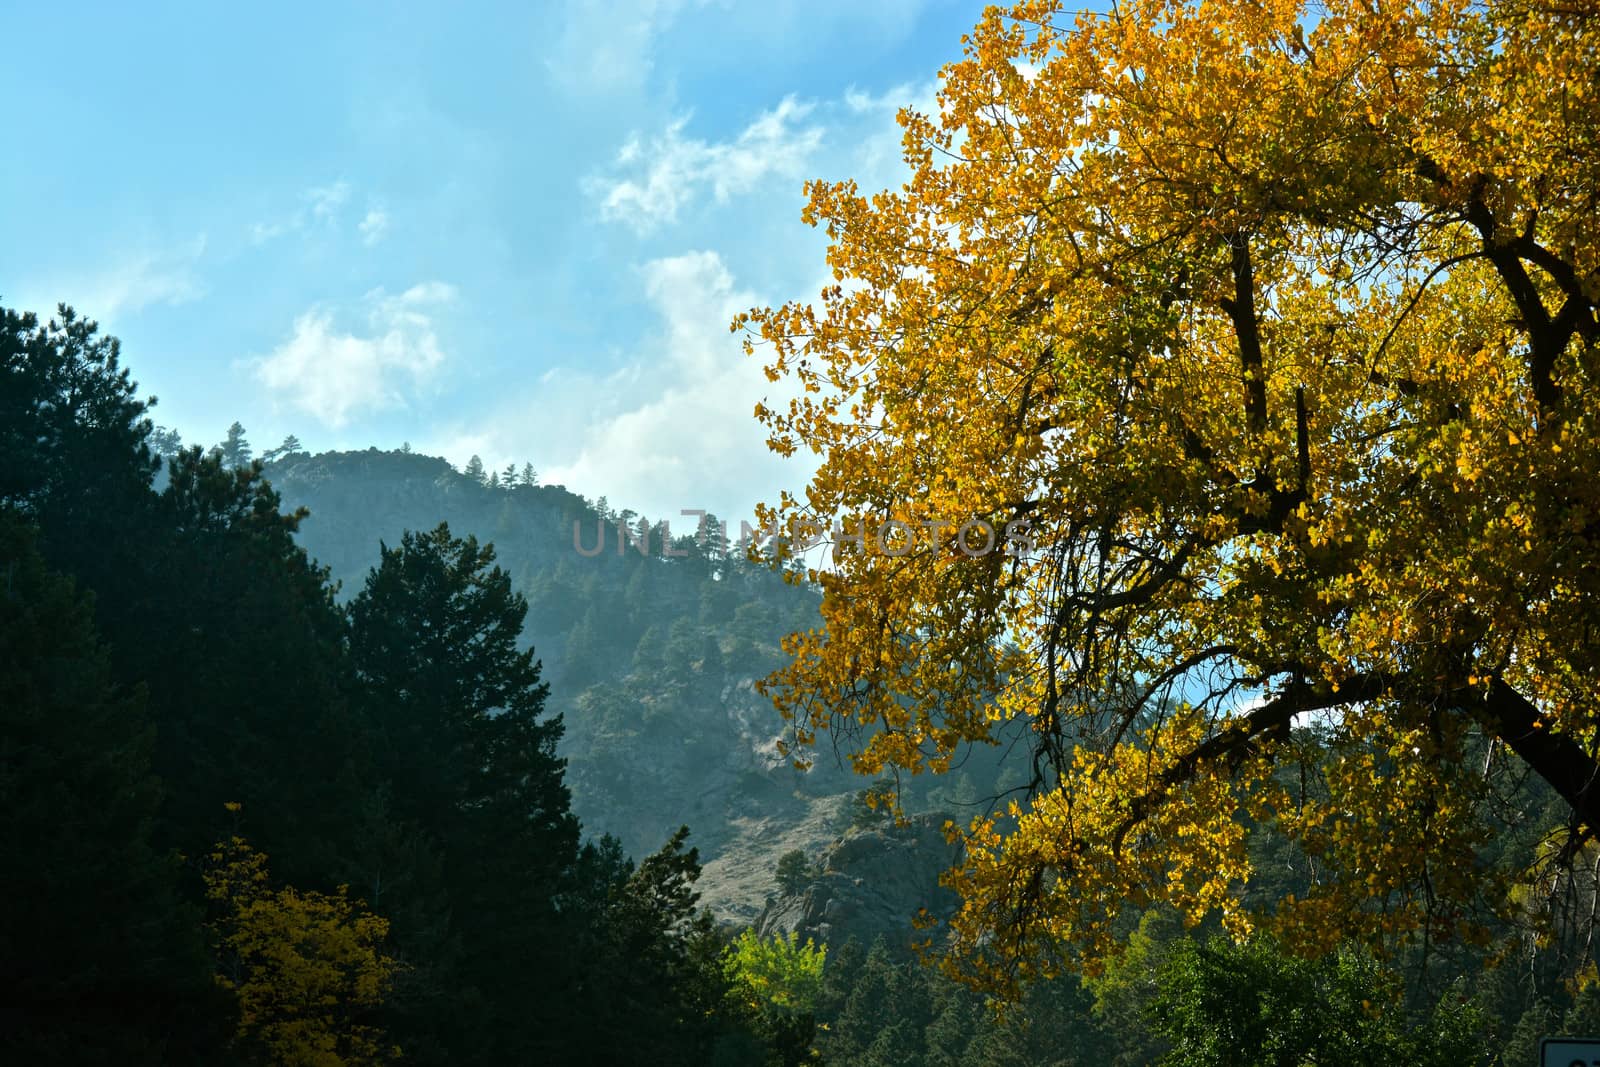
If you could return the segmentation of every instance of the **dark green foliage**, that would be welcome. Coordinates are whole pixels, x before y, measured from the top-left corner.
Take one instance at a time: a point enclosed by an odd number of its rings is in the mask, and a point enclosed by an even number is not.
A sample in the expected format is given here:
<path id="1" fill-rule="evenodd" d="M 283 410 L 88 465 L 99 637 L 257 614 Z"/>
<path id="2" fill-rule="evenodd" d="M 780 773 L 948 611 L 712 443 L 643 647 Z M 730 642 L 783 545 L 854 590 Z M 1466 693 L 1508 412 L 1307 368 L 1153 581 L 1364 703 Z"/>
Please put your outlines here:
<path id="1" fill-rule="evenodd" d="M 457 540 L 443 523 L 427 534 L 406 533 L 397 547 L 381 547 L 381 561 L 351 604 L 350 656 L 366 702 L 386 744 L 381 758 L 385 776 L 408 785 L 408 795 L 394 798 L 394 814 L 404 820 L 454 819 L 456 814 L 502 800 L 536 780 L 559 779 L 561 769 L 553 750 L 561 729 L 559 719 L 541 717 L 547 692 L 532 650 L 517 649 L 527 602 L 511 588 L 509 576 L 494 564 L 494 551 L 470 537 Z M 536 802 L 553 806 L 545 816 L 567 820 L 565 800 L 546 792 Z"/>
<path id="2" fill-rule="evenodd" d="M 169 785 L 165 836 L 190 855 L 198 855 L 228 829 L 224 803 L 243 802 L 253 838 L 273 858 L 275 872 L 297 885 L 330 885 L 351 837 L 348 813 L 358 804 L 362 727 L 349 703 L 343 652 L 346 626 L 325 571 L 312 564 L 293 537 L 304 513 L 282 513 L 280 498 L 262 478 L 258 464 L 229 469 L 220 455 L 191 448 L 172 460 L 167 486 L 155 504 L 141 565 L 115 575 L 102 589 L 103 616 L 120 672 L 147 685 L 158 730 L 157 771 Z"/>
<path id="3" fill-rule="evenodd" d="M 717 1045 L 736 1026 L 725 1019 L 725 983 L 719 970 L 722 944 L 709 913 L 697 910 L 698 895 L 693 887 L 701 872 L 697 850 L 685 847 L 689 831 L 682 826 L 663 847 L 634 868 L 613 865 L 610 875 L 590 884 L 596 889 L 608 887 L 594 930 L 583 976 L 586 1024 L 574 1039 L 573 1062 L 646 1063 L 687 1067 L 706 1063 Z M 613 856 L 621 856 L 612 841 Z"/>
<path id="4" fill-rule="evenodd" d="M 106 653 L 94 632 L 88 600 L 65 578 L 49 571 L 34 544 L 35 534 L 15 513 L 0 507 L 0 812 L 0 1048 L 10 1048 L 9 1062 L 70 1062 L 113 1053 L 119 1063 L 161 1063 L 202 1056 L 208 1042 L 216 1049 L 225 1030 L 226 1005 L 211 993 L 196 911 L 180 900 L 175 859 L 152 846 L 151 830 L 161 797 L 149 764 L 153 737 L 141 693 L 114 684 Z"/>
<path id="5" fill-rule="evenodd" d="M 427 534 L 406 533 L 398 546 L 381 548 L 381 561 L 350 606 L 350 662 L 375 735 L 376 763 L 388 796 L 387 815 L 416 835 L 419 847 L 443 860 L 443 889 L 451 907 L 445 929 L 460 962 L 433 977 L 453 994 L 435 1000 L 438 1011 L 422 1040 L 448 1049 L 461 1062 L 510 1062 L 531 1054 L 542 1036 L 537 1019 L 556 1026 L 570 1008 L 561 976 L 574 946 L 561 938 L 560 896 L 569 889 L 578 848 L 578 830 L 555 751 L 561 720 L 543 715 L 547 691 L 532 651 L 517 648 L 527 604 L 494 562 L 494 550 L 439 526 Z M 389 899 L 422 928 L 396 931 L 413 949 L 438 951 L 439 915 L 425 902 L 392 890 Z M 432 878 L 413 877 L 412 891 L 432 889 Z M 401 859 L 379 853 L 387 867 Z"/>
<path id="6" fill-rule="evenodd" d="M 1219 939 L 1203 941 L 1164 921 L 1145 923 L 1119 973 L 1084 983 L 1072 974 L 1030 985 L 1021 1001 L 1000 1010 L 928 966 L 894 956 L 881 941 L 864 955 L 854 942 L 845 943 L 828 961 L 817 1045 L 827 1064 L 891 1067 L 1096 1067 L 1151 1064 L 1248 1065 L 1455 1065 L 1489 1063 L 1483 1014 L 1456 986 L 1418 1012 L 1407 1012 L 1398 975 L 1353 950 L 1312 961 L 1289 956 L 1265 938 L 1241 946 Z M 1547 1033 L 1577 1018 L 1535 1020 L 1527 1030 Z M 1533 1061 L 1509 1058 L 1508 1066 Z"/>
<path id="7" fill-rule="evenodd" d="M 117 339 L 98 335 L 96 322 L 78 316 L 63 304 L 56 317 L 42 326 L 34 315 L 0 308 L 0 504 L 9 504 L 46 523 L 85 518 L 103 509 L 113 512 L 137 492 L 147 489 L 159 463 L 145 442 L 152 428 L 146 414 L 150 403 L 137 398 L 137 386 L 121 363 Z"/>
<path id="8" fill-rule="evenodd" d="M 795 849 L 786 853 L 780 858 L 775 871 L 775 878 L 780 891 L 787 895 L 799 894 L 814 878 L 817 872 L 802 850 Z"/>

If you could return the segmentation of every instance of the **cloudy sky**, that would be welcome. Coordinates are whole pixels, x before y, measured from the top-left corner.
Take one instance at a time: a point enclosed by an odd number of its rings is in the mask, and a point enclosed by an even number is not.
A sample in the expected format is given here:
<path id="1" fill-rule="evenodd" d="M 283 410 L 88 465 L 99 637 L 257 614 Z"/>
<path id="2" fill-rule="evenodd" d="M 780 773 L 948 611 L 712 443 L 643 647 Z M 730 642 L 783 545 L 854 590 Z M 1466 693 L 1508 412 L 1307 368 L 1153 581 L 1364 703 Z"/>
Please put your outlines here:
<path id="1" fill-rule="evenodd" d="M 726 328 L 737 310 L 814 294 L 824 282 L 823 239 L 798 221 L 805 179 L 854 177 L 872 189 L 901 182 L 896 107 L 931 100 L 937 68 L 956 57 L 981 5 L 939 0 L 618 0 L 614 3 L 81 5 L 1 4 L 9 45 L 0 78 L 8 129 L 0 195 L 0 304 L 44 311 L 65 300 L 119 336 L 142 390 L 160 397 L 155 417 L 193 443 L 213 444 L 237 418 L 259 451 L 293 432 L 311 449 L 411 445 L 462 464 L 475 452 L 490 464 L 532 461 L 545 480 L 657 515 L 704 506 L 732 518 L 807 472 L 767 456 L 750 410 L 772 388 Z"/>

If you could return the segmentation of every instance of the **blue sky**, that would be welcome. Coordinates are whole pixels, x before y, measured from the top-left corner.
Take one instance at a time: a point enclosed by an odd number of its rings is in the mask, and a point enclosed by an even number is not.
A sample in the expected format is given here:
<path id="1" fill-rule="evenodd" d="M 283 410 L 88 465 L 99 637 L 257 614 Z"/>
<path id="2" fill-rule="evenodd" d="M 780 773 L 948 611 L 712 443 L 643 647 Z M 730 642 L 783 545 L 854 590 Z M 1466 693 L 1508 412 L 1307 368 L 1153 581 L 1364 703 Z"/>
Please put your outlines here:
<path id="1" fill-rule="evenodd" d="M 545 480 L 657 515 L 700 506 L 737 518 L 781 486 L 799 487 L 810 468 L 766 456 L 751 408 L 773 389 L 726 328 L 733 313 L 753 305 L 814 296 L 825 280 L 822 237 L 798 221 L 805 179 L 856 177 L 867 189 L 899 184 L 897 106 L 931 106 L 937 68 L 956 57 L 981 5 L 930 0 L 821 0 L 755 3 L 624 0 L 615 3 L 260 5 L 0 5 L 9 45 L 0 78 L 8 128 L 0 184 L 0 303 L 44 311 L 65 300 L 118 336 L 143 390 L 161 398 L 154 417 L 193 443 L 213 444 L 237 418 L 259 451 L 294 433 L 311 449 L 411 445 L 462 463 L 475 452 L 490 464 L 531 461 Z"/>

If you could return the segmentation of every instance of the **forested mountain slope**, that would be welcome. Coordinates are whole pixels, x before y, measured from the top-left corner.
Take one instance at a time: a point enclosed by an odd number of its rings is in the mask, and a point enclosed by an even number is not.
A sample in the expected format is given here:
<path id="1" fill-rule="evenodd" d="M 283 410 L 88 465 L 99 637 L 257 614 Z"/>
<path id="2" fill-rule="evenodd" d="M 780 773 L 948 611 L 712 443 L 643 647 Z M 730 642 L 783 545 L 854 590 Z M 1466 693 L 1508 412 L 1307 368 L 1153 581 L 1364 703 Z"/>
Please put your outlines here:
<path id="1" fill-rule="evenodd" d="M 551 687 L 549 707 L 563 715 L 567 731 L 561 746 L 575 810 L 590 834 L 611 833 L 635 856 L 657 849 L 680 823 L 688 823 L 708 865 L 701 889 L 721 918 L 752 919 L 772 886 L 771 868 L 784 850 L 817 852 L 849 828 L 848 797 L 870 784 L 827 755 L 808 773 L 797 772 L 776 751 L 785 724 L 753 684 L 780 663 L 782 636 L 817 624 L 818 593 L 748 559 L 707 517 L 696 530 L 694 517 L 646 518 L 555 486 L 528 484 L 512 471 L 504 479 L 459 472 L 445 460 L 404 451 L 291 453 L 268 464 L 264 473 L 290 507 L 307 507 L 299 542 L 341 582 L 340 597 L 354 596 L 383 543 L 394 545 L 404 532 L 448 522 L 453 533 L 494 543 L 498 561 L 530 602 L 523 643 L 535 649 Z M 975 785 L 970 775 L 962 785 L 970 800 L 991 790 L 996 766 L 991 759 Z"/>

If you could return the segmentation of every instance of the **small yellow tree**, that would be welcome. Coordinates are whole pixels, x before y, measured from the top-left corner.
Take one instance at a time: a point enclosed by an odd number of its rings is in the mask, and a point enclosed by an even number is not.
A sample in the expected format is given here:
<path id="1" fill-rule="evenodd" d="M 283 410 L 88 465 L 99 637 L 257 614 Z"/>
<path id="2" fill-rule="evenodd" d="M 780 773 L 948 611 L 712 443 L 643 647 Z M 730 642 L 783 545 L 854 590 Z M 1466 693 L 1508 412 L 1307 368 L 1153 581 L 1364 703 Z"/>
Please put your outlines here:
<path id="1" fill-rule="evenodd" d="M 210 925 L 219 962 L 218 982 L 236 995 L 240 1017 L 236 1041 L 240 1051 L 252 1061 L 308 1067 L 333 1067 L 390 1062 L 399 1054 L 368 1021 L 381 1004 L 399 965 L 381 949 L 389 923 L 349 897 L 343 885 L 333 895 L 270 887 L 265 856 L 236 835 L 213 850 L 205 877 L 207 894 L 217 916 Z"/>

